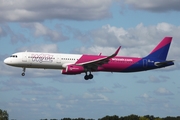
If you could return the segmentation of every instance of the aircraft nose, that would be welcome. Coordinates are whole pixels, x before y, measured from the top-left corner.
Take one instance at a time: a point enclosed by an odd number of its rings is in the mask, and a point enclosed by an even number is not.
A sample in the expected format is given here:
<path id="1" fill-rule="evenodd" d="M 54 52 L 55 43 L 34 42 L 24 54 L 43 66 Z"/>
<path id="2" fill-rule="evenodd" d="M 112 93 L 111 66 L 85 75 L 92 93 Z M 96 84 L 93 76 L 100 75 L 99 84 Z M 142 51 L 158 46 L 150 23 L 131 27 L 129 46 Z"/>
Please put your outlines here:
<path id="1" fill-rule="evenodd" d="M 10 64 L 10 62 L 8 58 L 7 57 L 4 61 L 5 64 Z"/>

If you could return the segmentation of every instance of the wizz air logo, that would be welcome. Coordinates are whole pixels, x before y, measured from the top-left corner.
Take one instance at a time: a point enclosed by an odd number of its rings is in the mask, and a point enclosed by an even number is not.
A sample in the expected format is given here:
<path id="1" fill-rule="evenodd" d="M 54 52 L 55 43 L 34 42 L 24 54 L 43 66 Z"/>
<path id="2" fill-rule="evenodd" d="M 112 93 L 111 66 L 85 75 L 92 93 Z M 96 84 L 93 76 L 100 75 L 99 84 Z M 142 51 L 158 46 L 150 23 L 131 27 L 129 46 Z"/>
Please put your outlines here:
<path id="1" fill-rule="evenodd" d="M 41 62 L 39 63 L 46 62 L 53 62 L 53 55 L 49 54 L 33 54 L 31 55 L 32 61 L 33 62 Z"/>

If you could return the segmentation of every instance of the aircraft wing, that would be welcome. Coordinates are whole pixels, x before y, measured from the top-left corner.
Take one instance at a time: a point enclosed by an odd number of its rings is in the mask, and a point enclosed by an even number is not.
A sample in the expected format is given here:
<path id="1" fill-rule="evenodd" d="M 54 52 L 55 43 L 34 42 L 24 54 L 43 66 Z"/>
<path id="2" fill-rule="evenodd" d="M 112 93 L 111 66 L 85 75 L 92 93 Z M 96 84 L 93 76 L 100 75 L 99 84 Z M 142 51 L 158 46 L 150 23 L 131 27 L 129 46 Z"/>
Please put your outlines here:
<path id="1" fill-rule="evenodd" d="M 97 66 L 100 66 L 104 64 L 109 62 L 109 58 L 110 59 L 116 56 L 118 53 L 121 47 L 122 46 L 118 47 L 118 48 L 115 52 L 115 53 L 109 56 L 102 58 L 90 61 L 79 63 L 75 64 L 77 65 L 84 66 L 84 68 L 90 69 L 93 70 L 91 69 L 95 70 L 99 67 Z"/>

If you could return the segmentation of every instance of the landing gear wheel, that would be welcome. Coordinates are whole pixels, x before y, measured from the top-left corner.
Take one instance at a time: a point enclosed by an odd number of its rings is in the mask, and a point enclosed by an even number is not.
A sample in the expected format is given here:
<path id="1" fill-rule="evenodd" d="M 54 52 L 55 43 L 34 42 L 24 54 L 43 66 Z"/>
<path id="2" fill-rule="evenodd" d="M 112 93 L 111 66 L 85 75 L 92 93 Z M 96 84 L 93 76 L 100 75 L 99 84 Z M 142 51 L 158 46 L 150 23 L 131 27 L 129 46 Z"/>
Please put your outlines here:
<path id="1" fill-rule="evenodd" d="M 89 78 L 88 74 L 87 76 L 86 74 L 84 77 L 85 80 L 88 80 Z"/>
<path id="2" fill-rule="evenodd" d="M 20 75 L 25 76 L 25 72 L 26 68 L 23 68 L 23 73 Z"/>
<path id="3" fill-rule="evenodd" d="M 93 75 L 92 75 L 90 70 L 86 70 L 85 73 L 84 79 L 86 80 L 91 79 L 93 79 Z M 89 75 L 88 73 L 89 71 Z"/>
<path id="4" fill-rule="evenodd" d="M 89 79 L 92 79 L 93 77 L 92 73 L 91 75 L 90 73 L 88 76 Z"/>
<path id="5" fill-rule="evenodd" d="M 25 73 L 20 74 L 23 76 L 25 76 Z"/>
<path id="6" fill-rule="evenodd" d="M 93 77 L 93 75 L 91 74 L 87 75 L 87 73 L 84 77 L 85 80 L 92 79 Z"/>

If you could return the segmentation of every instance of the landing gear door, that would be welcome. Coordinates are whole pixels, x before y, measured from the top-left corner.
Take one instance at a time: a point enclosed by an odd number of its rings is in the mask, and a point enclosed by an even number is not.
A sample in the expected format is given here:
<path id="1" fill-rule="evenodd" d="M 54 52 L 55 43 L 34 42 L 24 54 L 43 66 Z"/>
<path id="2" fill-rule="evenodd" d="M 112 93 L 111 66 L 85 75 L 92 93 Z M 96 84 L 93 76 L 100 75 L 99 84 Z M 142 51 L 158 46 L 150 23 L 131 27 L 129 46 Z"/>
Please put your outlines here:
<path id="1" fill-rule="evenodd" d="M 23 53 L 22 54 L 22 62 L 27 62 L 27 53 L 25 52 Z"/>

